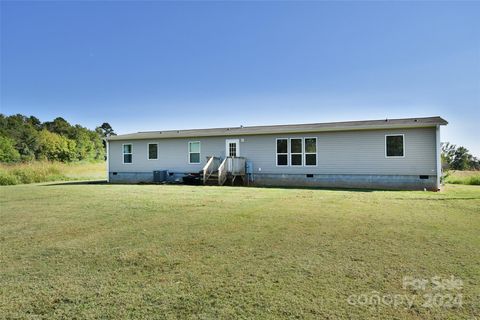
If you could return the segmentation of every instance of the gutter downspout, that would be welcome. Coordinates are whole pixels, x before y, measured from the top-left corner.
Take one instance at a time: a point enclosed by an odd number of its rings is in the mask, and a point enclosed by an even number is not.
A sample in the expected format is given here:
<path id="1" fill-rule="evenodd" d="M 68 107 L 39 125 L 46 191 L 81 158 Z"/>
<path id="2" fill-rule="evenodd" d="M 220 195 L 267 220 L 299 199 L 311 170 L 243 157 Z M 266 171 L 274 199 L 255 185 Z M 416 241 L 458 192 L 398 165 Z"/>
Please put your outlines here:
<path id="1" fill-rule="evenodd" d="M 441 150 L 440 131 L 440 125 L 437 125 L 436 128 L 436 173 L 437 179 L 436 183 L 437 191 L 441 191 L 441 178 L 442 174 L 441 159 Z"/>

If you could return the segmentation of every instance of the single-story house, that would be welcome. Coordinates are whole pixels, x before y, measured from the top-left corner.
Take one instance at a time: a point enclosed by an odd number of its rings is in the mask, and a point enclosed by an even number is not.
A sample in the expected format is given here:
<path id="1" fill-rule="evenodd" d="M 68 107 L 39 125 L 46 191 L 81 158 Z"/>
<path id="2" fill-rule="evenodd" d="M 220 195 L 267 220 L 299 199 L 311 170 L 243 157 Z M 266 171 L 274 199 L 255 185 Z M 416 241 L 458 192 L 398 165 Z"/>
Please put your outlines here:
<path id="1" fill-rule="evenodd" d="M 392 119 L 323 123 L 259 126 L 246 126 L 222 128 L 141 132 L 107 137 L 107 161 L 108 181 L 112 183 L 127 183 L 177 181 L 195 172 L 207 184 L 222 184 L 229 183 L 236 179 L 250 185 L 267 186 L 308 186 L 323 187 L 439 190 L 441 173 L 440 142 L 440 126 L 448 124 L 440 117 Z"/>

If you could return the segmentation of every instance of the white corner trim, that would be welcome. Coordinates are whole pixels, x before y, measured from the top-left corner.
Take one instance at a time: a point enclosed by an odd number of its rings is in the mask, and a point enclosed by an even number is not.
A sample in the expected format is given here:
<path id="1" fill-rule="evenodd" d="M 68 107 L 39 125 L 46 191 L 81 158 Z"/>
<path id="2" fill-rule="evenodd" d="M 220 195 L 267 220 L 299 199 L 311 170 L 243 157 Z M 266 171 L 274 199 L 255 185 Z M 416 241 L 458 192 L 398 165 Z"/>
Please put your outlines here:
<path id="1" fill-rule="evenodd" d="M 111 182 L 110 181 L 109 176 L 109 164 L 110 158 L 109 151 L 110 153 L 109 146 L 109 141 L 110 140 L 106 139 L 106 163 L 107 179 L 107 183 Z"/>
<path id="2" fill-rule="evenodd" d="M 437 190 L 441 190 L 441 177 L 442 173 L 441 160 L 441 146 L 440 129 L 440 125 L 437 125 L 436 128 L 436 164 L 437 182 L 436 180 L 437 186 Z"/>

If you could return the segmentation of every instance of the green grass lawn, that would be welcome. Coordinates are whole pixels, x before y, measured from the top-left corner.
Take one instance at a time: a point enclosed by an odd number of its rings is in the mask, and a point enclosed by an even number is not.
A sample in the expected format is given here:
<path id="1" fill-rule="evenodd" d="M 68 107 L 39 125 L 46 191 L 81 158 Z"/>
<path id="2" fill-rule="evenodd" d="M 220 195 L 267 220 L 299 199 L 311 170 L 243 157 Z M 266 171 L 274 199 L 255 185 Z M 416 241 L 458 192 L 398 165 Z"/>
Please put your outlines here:
<path id="1" fill-rule="evenodd" d="M 479 319 L 480 312 L 480 188 L 476 186 L 449 185 L 444 192 L 356 191 L 297 189 L 132 185 L 35 184 L 0 187 L 0 318 L 69 319 L 172 318 L 213 319 L 261 318 L 268 319 L 293 318 L 329 319 Z M 451 293 L 462 296 L 462 306 L 452 307 L 438 306 L 426 307 L 424 294 L 436 293 L 429 287 L 426 291 L 402 288 L 403 276 L 429 279 L 435 276 L 446 278 L 453 276 L 463 281 L 463 288 Z M 372 294 L 374 290 L 380 295 L 405 295 L 417 297 L 413 305 L 350 305 L 347 298 L 352 295 Z"/>

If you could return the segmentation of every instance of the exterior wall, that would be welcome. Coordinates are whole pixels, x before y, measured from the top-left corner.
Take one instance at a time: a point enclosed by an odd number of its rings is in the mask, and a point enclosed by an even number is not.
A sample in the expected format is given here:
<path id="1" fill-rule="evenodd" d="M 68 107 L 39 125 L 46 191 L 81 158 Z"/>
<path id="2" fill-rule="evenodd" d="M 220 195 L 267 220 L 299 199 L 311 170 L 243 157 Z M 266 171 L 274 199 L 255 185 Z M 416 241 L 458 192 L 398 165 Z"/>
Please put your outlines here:
<path id="1" fill-rule="evenodd" d="M 177 177 L 182 174 L 201 171 L 206 162 L 208 156 L 216 156 L 225 157 L 225 139 L 240 138 L 240 155 L 253 163 L 254 177 L 263 176 L 263 182 L 278 176 L 286 180 L 286 174 L 304 178 L 306 174 L 323 175 L 331 175 L 329 179 L 323 179 L 321 184 L 341 175 L 386 176 L 408 176 L 415 177 L 409 179 L 420 180 L 419 175 L 437 176 L 436 149 L 436 127 L 402 129 L 307 133 L 301 134 L 264 135 L 230 137 L 175 138 L 169 139 L 147 140 L 110 141 L 108 165 L 110 173 L 109 177 L 112 182 L 138 182 L 140 177 L 150 177 L 144 182 L 151 181 L 154 170 L 167 170 Z M 317 137 L 317 166 L 286 167 L 282 166 L 276 166 L 276 138 L 294 138 L 297 137 Z M 385 158 L 385 134 L 404 134 L 405 156 L 401 158 Z M 188 141 L 201 141 L 201 164 L 192 164 L 188 163 Z M 133 164 L 123 164 L 122 157 L 122 147 L 123 143 L 131 143 L 133 147 Z M 158 160 L 147 160 L 147 147 L 148 143 L 159 143 L 159 153 Z M 418 184 L 423 186 L 426 182 L 423 180 Z M 301 184 L 310 184 L 309 179 Z"/>

